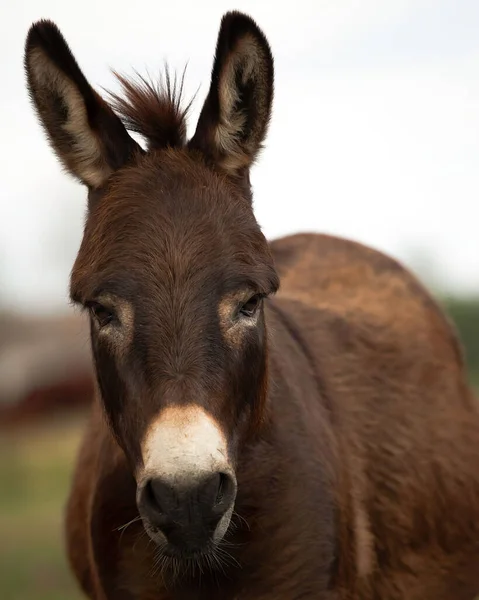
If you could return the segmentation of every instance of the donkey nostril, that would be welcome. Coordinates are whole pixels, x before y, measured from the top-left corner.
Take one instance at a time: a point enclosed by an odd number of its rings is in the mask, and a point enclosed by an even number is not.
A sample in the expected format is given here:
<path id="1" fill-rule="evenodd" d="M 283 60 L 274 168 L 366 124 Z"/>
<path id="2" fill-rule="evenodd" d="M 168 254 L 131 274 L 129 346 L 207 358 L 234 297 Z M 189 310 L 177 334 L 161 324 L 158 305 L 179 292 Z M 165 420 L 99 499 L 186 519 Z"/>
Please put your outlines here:
<path id="1" fill-rule="evenodd" d="M 219 481 L 216 495 L 214 505 L 215 509 L 222 507 L 223 509 L 229 505 L 234 499 L 235 495 L 235 484 L 232 478 L 228 475 L 224 473 L 219 473 Z"/>
<path id="2" fill-rule="evenodd" d="M 215 505 L 219 504 L 223 501 L 224 497 L 225 489 L 226 489 L 228 476 L 223 473 L 219 473 L 219 482 L 218 489 L 215 500 Z"/>
<path id="3" fill-rule="evenodd" d="M 161 515 L 163 512 L 162 507 L 160 501 L 159 494 L 155 492 L 155 487 L 152 480 L 147 483 L 145 490 L 146 499 L 151 506 L 155 508 L 156 512 Z"/>

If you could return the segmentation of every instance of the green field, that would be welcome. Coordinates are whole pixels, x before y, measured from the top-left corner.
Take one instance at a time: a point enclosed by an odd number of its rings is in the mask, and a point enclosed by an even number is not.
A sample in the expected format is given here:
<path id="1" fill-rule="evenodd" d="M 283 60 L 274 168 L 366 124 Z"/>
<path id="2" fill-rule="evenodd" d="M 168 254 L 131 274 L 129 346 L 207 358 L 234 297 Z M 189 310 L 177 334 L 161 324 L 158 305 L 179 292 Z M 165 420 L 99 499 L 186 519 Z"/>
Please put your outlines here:
<path id="1" fill-rule="evenodd" d="M 0 596 L 1 600 L 79 600 L 83 597 L 78 592 L 66 564 L 63 546 L 63 508 L 70 483 L 71 471 L 84 422 L 82 418 L 76 416 L 67 420 L 57 420 L 44 425 L 0 435 Z"/>

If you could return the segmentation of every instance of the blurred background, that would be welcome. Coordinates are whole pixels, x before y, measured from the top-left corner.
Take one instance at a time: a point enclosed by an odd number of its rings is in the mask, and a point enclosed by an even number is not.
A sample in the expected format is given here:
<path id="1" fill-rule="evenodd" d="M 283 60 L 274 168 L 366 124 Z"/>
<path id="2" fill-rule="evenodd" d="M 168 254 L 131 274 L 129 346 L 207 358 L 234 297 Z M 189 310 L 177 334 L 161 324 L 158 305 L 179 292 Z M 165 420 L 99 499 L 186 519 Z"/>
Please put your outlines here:
<path id="1" fill-rule="evenodd" d="M 185 97 L 198 93 L 190 119 L 191 134 L 205 96 L 220 19 L 225 10 L 236 8 L 250 13 L 267 34 L 276 59 L 276 95 L 273 119 L 264 154 L 252 174 L 257 216 L 267 236 L 274 237 L 302 230 L 317 231 L 349 237 L 393 255 L 418 274 L 447 309 L 457 325 L 465 347 L 472 383 L 479 385 L 479 3 L 475 0 L 324 0 L 288 3 L 243 1 L 236 4 L 214 0 L 204 3 L 112 0 L 72 2 L 49 0 L 20 0 L 0 5 L 2 80 L 1 106 L 3 139 L 0 151 L 2 170 L 0 233 L 0 539 L 0 597 L 4 600 L 70 600 L 79 597 L 63 559 L 62 512 L 74 459 L 92 390 L 87 327 L 68 303 L 68 275 L 81 239 L 85 207 L 85 191 L 61 171 L 37 123 L 27 97 L 22 64 L 24 39 L 32 20 L 49 17 L 58 23 L 85 73 L 96 88 L 118 89 L 109 68 L 130 74 L 133 68 L 154 75 L 166 60 L 180 71 L 188 61 Z"/>

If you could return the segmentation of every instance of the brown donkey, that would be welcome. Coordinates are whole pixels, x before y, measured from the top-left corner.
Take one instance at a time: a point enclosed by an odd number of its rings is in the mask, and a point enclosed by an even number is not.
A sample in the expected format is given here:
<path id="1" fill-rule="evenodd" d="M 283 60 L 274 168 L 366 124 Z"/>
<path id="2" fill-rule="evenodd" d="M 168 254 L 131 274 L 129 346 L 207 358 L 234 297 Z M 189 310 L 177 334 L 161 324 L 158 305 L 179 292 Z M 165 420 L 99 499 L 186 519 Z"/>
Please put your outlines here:
<path id="1" fill-rule="evenodd" d="M 330 600 L 334 599 L 471 600 L 479 589 L 479 408 L 468 386 L 460 344 L 444 314 L 414 277 L 390 258 L 356 243 L 321 235 L 296 235 L 267 244 L 253 215 L 249 172 L 267 132 L 273 94 L 273 59 L 265 36 L 248 16 L 232 11 L 222 19 L 209 91 L 193 138 L 186 140 L 185 112 L 180 109 L 180 86 L 167 76 L 163 86 L 121 78 L 125 94 L 106 103 L 88 83 L 55 24 L 45 20 L 33 25 L 27 38 L 25 61 L 30 93 L 50 142 L 65 168 L 88 187 L 88 210 L 83 239 L 71 276 L 71 298 L 90 313 L 92 346 L 97 376 L 97 398 L 81 451 L 67 510 L 68 554 L 75 574 L 89 598 L 115 600 Z M 141 133 L 148 144 L 144 151 L 126 131 Z"/>

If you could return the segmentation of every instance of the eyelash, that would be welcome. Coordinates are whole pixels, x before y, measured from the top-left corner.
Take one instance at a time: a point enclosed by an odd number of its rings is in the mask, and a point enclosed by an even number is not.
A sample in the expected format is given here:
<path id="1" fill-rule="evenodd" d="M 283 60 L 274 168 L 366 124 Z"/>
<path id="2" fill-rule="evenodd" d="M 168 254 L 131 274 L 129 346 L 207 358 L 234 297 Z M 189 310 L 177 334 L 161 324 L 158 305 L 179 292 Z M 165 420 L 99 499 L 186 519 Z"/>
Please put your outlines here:
<path id="1" fill-rule="evenodd" d="M 243 316 L 248 318 L 252 318 L 256 313 L 259 308 L 264 297 L 264 295 L 260 294 L 256 294 L 251 297 L 244 303 L 241 306 L 239 310 L 239 314 Z"/>
<path id="2" fill-rule="evenodd" d="M 87 303 L 86 307 L 89 311 L 91 316 L 96 320 L 100 328 L 104 327 L 110 323 L 114 320 L 115 316 L 114 312 L 101 304 L 97 302 L 92 301 Z"/>

